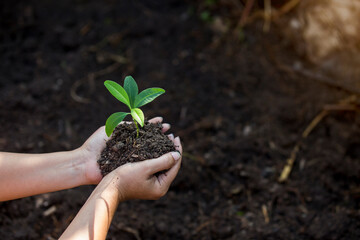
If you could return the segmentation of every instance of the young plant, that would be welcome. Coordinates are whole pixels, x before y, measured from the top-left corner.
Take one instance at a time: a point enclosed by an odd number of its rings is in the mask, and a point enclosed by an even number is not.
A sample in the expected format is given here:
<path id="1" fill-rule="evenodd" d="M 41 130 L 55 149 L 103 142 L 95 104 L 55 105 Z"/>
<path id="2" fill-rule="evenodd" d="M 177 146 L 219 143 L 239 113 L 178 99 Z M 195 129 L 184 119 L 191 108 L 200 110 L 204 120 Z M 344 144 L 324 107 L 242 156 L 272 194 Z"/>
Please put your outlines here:
<path id="1" fill-rule="evenodd" d="M 124 87 L 115 82 L 110 80 L 105 80 L 104 84 L 111 94 L 121 102 L 128 106 L 131 112 L 117 112 L 112 114 L 107 120 L 105 125 L 105 129 L 107 136 L 111 135 L 115 128 L 129 113 L 132 117 L 137 130 L 137 138 L 139 135 L 139 128 L 138 123 L 142 128 L 144 125 L 144 115 L 141 109 L 139 108 L 152 101 L 157 97 L 166 92 L 161 88 L 149 88 L 144 90 L 138 94 L 138 87 L 136 81 L 130 76 L 126 76 L 124 82 Z"/>

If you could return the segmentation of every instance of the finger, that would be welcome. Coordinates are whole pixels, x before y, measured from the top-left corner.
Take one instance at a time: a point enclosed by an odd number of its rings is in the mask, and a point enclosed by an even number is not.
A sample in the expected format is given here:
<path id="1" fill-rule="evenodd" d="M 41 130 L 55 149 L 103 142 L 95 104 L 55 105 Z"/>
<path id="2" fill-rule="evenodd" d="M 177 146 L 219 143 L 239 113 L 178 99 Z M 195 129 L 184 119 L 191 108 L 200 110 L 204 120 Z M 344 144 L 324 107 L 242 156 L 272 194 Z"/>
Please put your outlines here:
<path id="1" fill-rule="evenodd" d="M 182 156 L 183 149 L 181 143 L 181 141 L 179 137 L 177 137 L 173 140 L 175 147 L 175 149 L 179 151 Z"/>
<path id="2" fill-rule="evenodd" d="M 162 132 L 164 133 L 168 131 L 171 127 L 171 125 L 167 123 L 163 123 L 162 126 Z"/>
<path id="3" fill-rule="evenodd" d="M 90 143 L 96 141 L 100 142 L 103 147 L 105 147 L 106 143 L 106 142 L 111 138 L 107 136 L 105 130 L 105 126 L 101 126 L 103 127 L 98 128 L 88 139 L 86 142 L 90 144 L 92 144 Z"/>
<path id="4" fill-rule="evenodd" d="M 181 155 L 177 152 L 171 152 L 166 154 L 165 154 L 158 158 L 149 160 L 146 160 L 150 172 L 148 173 L 151 175 L 161 171 L 170 169 L 181 157 Z"/>
<path id="5" fill-rule="evenodd" d="M 174 141 L 174 135 L 172 133 L 168 135 L 168 137 L 173 143 Z"/>
<path id="6" fill-rule="evenodd" d="M 103 138 L 105 142 L 109 140 L 111 138 L 107 136 L 105 130 L 105 126 L 103 126 L 99 128 L 93 135 L 99 135 L 99 137 Z"/>
<path id="7" fill-rule="evenodd" d="M 161 123 L 163 122 L 163 118 L 161 117 L 156 117 L 151 119 L 147 122 L 154 123 Z M 125 124 L 123 123 L 132 124 L 132 122 L 130 121 L 123 121 L 118 124 Z M 162 124 L 162 125 L 166 125 L 165 124 Z M 166 124 L 167 125 L 168 125 L 170 124 Z M 163 127 L 164 129 L 164 126 Z"/>
<path id="8" fill-rule="evenodd" d="M 150 119 L 149 122 L 152 123 L 161 123 L 163 122 L 163 118 L 161 117 L 157 117 Z M 164 133 L 170 129 L 171 127 L 171 125 L 167 123 L 163 123 L 162 126 L 162 132 Z"/>
<path id="9" fill-rule="evenodd" d="M 181 165 L 182 158 L 180 156 L 180 158 L 173 167 L 168 170 L 167 172 L 163 173 L 158 176 L 158 179 L 160 186 L 164 187 L 164 186 L 168 188 L 173 181 L 177 175 Z"/>
<path id="10" fill-rule="evenodd" d="M 156 117 L 151 119 L 148 121 L 151 123 L 162 123 L 163 119 L 162 117 Z"/>

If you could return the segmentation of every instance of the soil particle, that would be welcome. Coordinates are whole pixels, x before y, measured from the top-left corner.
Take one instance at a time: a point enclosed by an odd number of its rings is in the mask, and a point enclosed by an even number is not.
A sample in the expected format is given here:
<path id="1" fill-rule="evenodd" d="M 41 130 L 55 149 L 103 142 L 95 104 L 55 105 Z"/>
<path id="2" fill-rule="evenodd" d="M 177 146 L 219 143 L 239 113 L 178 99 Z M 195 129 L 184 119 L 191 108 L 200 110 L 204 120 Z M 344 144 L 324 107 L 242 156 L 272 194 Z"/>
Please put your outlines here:
<path id="1" fill-rule="evenodd" d="M 118 167 L 127 163 L 136 162 L 160 157 L 164 154 L 172 151 L 176 151 L 174 144 L 162 131 L 162 125 L 159 123 L 157 124 L 147 123 L 140 129 L 138 139 L 136 132 L 136 127 L 133 123 L 129 124 L 121 124 L 116 127 L 111 138 L 107 143 L 106 147 L 102 152 L 98 163 L 100 167 L 102 175 L 104 176 Z"/>

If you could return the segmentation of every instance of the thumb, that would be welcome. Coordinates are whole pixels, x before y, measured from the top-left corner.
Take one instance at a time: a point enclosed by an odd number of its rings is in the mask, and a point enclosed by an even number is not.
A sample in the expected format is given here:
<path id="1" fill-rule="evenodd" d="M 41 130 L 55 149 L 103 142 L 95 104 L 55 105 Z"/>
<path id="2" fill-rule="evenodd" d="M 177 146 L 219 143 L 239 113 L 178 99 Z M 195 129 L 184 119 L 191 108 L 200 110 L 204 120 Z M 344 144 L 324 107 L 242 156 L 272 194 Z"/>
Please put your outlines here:
<path id="1" fill-rule="evenodd" d="M 148 166 L 150 170 L 150 174 L 154 174 L 161 171 L 170 169 L 180 158 L 181 157 L 179 152 L 171 152 L 166 154 L 165 154 L 160 157 L 155 159 L 147 160 L 148 162 Z"/>

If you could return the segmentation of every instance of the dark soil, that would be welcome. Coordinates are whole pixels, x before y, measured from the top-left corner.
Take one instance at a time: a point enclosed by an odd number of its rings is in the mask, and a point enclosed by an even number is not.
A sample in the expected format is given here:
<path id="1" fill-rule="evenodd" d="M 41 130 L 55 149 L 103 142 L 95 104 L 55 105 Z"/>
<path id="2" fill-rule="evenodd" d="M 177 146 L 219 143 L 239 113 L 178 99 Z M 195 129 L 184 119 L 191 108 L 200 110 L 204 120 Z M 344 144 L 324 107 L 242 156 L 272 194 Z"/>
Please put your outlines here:
<path id="1" fill-rule="evenodd" d="M 110 140 L 107 141 L 106 147 L 102 152 L 98 163 L 103 176 L 104 176 L 118 167 L 126 163 L 137 162 L 160 157 L 164 154 L 172 151 L 176 151 L 174 144 L 162 131 L 162 125 L 149 123 L 147 122 L 139 131 L 139 135 L 137 138 L 137 130 L 135 124 L 121 124 L 116 127 L 112 135 Z"/>
<path id="2" fill-rule="evenodd" d="M 212 20 L 201 21 L 204 1 L 161 0 L 127 1 L 69 0 L 55 1 L 27 0 L 23 1 L 1 1 L 0 6 L 0 150 L 27 153 L 38 153 L 70 150 L 80 146 L 97 129 L 105 123 L 107 116 L 121 108 L 103 86 L 104 80 L 121 81 L 127 75 L 133 75 L 141 88 L 162 87 L 167 93 L 142 109 L 147 117 L 164 116 L 164 122 L 171 123 L 173 132 L 180 136 L 185 150 L 181 170 L 166 196 L 157 201 L 129 201 L 120 204 L 109 230 L 108 239 L 297 239 L 360 239 L 360 115 L 355 111 L 332 111 L 323 119 L 303 142 L 288 180 L 280 185 L 278 178 L 302 132 L 325 105 L 332 104 L 349 97 L 350 93 L 283 69 L 284 65 L 296 65 L 302 61 L 288 43 L 279 33 L 280 26 L 273 24 L 269 33 L 263 33 L 263 21 L 255 22 L 242 30 L 241 35 L 221 31 L 214 15 Z M 78 188 L 0 203 L 0 239 L 57 239 L 74 217 L 93 190 L 95 186 L 83 186 Z M 226 20 L 227 14 L 243 10 L 231 6 L 219 12 Z M 226 0 L 217 2 L 234 3 Z"/>

